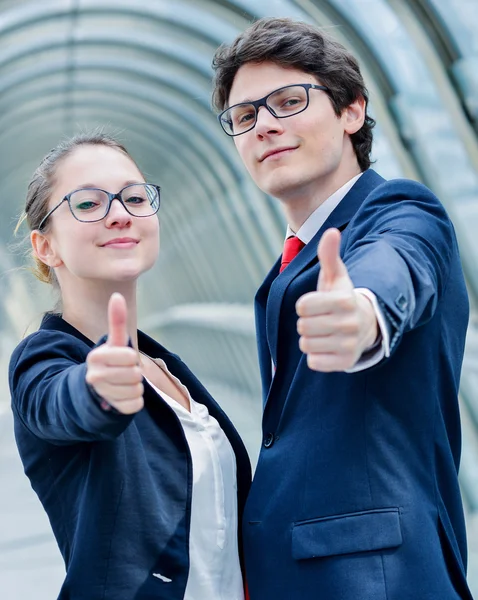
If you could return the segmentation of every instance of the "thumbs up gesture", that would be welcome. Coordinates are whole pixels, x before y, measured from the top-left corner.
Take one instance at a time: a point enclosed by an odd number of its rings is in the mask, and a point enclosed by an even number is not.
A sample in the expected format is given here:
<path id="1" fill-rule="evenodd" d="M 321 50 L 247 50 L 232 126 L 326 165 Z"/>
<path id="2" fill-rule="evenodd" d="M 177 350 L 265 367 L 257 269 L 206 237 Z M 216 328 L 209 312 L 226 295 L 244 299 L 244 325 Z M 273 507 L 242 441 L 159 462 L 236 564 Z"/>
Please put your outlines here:
<path id="1" fill-rule="evenodd" d="M 138 362 L 138 356 L 136 350 L 128 346 L 127 317 L 127 308 L 125 299 L 120 293 L 113 293 L 108 304 L 108 337 L 106 342 L 89 353 L 86 360 L 87 366 L 86 380 L 107 403 L 123 414 L 130 414 L 135 413 L 142 409 L 144 405 L 142 375 Z"/>
<path id="2" fill-rule="evenodd" d="M 378 332 L 378 325 L 372 304 L 366 296 L 356 291 L 340 255 L 341 233 L 336 229 L 329 229 L 323 235 L 318 246 L 318 255 L 320 263 L 320 271 L 316 291 L 305 294 L 297 301 L 296 310 L 298 315 L 297 330 L 300 336 L 299 343 L 300 348 L 307 356 L 307 363 L 311 369 L 323 372 L 342 371 L 352 368 L 365 350 L 375 342 Z"/>

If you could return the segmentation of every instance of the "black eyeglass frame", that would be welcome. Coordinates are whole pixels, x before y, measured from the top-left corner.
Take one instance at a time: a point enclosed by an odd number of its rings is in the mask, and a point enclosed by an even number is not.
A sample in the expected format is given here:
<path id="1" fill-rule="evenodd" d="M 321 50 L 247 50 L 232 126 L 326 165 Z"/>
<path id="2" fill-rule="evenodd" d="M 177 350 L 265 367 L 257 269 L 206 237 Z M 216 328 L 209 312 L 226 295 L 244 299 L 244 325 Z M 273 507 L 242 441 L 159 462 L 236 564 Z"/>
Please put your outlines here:
<path id="1" fill-rule="evenodd" d="M 316 84 L 307 83 L 303 84 L 292 84 L 278 88 L 269 93 L 261 99 L 254 101 L 238 103 L 227 108 L 217 116 L 222 129 L 228 136 L 233 137 L 249 132 L 254 128 L 257 122 L 258 111 L 261 106 L 263 106 L 276 118 L 287 118 L 299 114 L 307 109 L 309 105 L 309 90 L 314 89 L 321 90 L 329 93 L 330 91 L 328 87 Z M 303 87 L 306 91 L 307 101 L 305 107 L 296 112 L 281 116 L 277 115 L 267 103 L 268 98 L 279 91 L 292 87 Z M 253 105 L 255 112 L 255 118 L 250 128 L 247 129 L 238 133 L 229 133 L 224 126 L 222 117 L 227 112 L 233 108 L 245 105 Z"/>
<path id="2" fill-rule="evenodd" d="M 84 223 L 91 223 L 98 222 L 106 218 L 110 210 L 113 200 L 118 200 L 129 214 L 134 217 L 142 218 L 152 216 L 158 212 L 160 207 L 160 186 L 148 183 L 133 183 L 126 186 L 117 193 L 111 193 L 99 188 L 90 187 L 86 188 L 79 188 L 74 190 L 68 194 L 53 208 L 45 216 L 41 221 L 37 229 L 41 232 L 44 227 L 45 223 L 52 214 L 55 211 L 66 201 L 68 204 L 72 216 L 78 221 Z M 75 215 L 71 206 L 71 196 L 77 192 L 82 191 L 99 191 L 105 193 L 108 197 L 108 203 L 105 214 L 101 218 L 92 220 L 84 220 L 80 219 Z M 131 187 L 140 185 L 153 187 L 156 190 L 158 199 L 157 207 L 155 211 L 149 215 L 141 215 L 133 214 L 128 208 L 122 198 L 122 195 L 125 190 Z"/>

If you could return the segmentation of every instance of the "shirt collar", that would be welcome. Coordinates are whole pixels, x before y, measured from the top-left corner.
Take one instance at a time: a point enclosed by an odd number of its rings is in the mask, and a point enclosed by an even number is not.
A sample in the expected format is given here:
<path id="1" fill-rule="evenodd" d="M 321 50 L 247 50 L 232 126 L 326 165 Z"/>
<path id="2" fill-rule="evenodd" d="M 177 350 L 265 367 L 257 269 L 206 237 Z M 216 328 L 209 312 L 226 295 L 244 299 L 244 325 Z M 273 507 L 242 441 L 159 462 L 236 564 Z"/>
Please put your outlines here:
<path id="1" fill-rule="evenodd" d="M 296 233 L 288 226 L 287 229 L 286 238 L 296 235 L 304 244 L 308 244 L 330 215 L 350 190 L 363 173 L 359 173 L 342 186 L 321 204 L 307 219 Z"/>

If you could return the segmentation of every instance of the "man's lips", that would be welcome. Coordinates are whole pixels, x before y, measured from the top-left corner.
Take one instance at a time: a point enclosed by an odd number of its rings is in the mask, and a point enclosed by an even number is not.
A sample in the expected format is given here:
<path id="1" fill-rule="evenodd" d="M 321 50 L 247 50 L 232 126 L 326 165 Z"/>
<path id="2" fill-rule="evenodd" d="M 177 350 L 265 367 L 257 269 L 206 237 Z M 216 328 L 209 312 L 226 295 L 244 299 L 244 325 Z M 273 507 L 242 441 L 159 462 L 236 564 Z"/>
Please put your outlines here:
<path id="1" fill-rule="evenodd" d="M 263 153 L 259 159 L 259 162 L 263 162 L 267 158 L 275 156 L 279 156 L 286 152 L 295 150 L 298 147 L 287 146 L 289 147 L 272 148 Z"/>
<path id="2" fill-rule="evenodd" d="M 125 237 L 123 238 L 116 238 L 112 239 L 101 245 L 102 247 L 125 248 L 131 248 L 135 246 L 139 243 L 139 240 L 133 238 Z"/>

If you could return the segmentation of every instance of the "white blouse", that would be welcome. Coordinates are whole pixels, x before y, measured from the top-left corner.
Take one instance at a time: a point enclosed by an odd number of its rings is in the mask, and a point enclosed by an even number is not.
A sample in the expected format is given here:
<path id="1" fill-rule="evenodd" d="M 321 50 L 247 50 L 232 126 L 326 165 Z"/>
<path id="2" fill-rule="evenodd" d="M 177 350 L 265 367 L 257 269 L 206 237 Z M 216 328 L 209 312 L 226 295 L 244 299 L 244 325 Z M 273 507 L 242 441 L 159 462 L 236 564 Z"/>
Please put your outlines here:
<path id="1" fill-rule="evenodd" d="M 178 417 L 183 428 L 192 459 L 193 471 L 193 482 L 189 547 L 190 567 L 184 600 L 244 600 L 243 582 L 239 559 L 237 533 L 238 526 L 236 464 L 235 455 L 229 441 L 215 418 L 210 415 L 206 406 L 193 400 L 187 388 L 169 372 L 165 363 L 160 359 L 152 360 L 172 378 L 189 399 L 191 412 L 148 381 L 153 388 L 171 407 Z M 161 576 L 165 582 L 167 573 Z"/>

